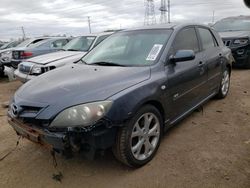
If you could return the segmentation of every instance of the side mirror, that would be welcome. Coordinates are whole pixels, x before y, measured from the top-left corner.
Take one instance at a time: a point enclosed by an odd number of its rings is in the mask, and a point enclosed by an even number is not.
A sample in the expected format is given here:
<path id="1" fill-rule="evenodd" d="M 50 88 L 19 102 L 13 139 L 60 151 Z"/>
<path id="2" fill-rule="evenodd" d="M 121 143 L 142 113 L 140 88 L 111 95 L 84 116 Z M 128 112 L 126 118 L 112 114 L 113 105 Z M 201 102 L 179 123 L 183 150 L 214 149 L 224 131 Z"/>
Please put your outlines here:
<path id="1" fill-rule="evenodd" d="M 170 61 L 174 63 L 183 61 L 187 61 L 195 59 L 195 54 L 193 50 L 178 50 L 175 55 L 170 57 Z"/>

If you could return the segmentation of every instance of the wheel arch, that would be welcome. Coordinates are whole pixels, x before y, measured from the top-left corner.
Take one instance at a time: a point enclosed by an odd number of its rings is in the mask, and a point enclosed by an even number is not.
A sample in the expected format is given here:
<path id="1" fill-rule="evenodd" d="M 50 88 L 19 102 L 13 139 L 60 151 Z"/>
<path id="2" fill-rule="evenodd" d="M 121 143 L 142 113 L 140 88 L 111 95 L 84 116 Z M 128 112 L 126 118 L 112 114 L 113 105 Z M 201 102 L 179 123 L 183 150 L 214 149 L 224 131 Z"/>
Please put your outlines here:
<path id="1" fill-rule="evenodd" d="M 146 101 L 138 106 L 136 110 L 136 111 L 143 107 L 143 106 L 150 105 L 154 106 L 160 113 L 162 117 L 163 123 L 165 122 L 165 111 L 163 106 L 159 101 L 155 100 L 149 100 L 147 101 Z"/>

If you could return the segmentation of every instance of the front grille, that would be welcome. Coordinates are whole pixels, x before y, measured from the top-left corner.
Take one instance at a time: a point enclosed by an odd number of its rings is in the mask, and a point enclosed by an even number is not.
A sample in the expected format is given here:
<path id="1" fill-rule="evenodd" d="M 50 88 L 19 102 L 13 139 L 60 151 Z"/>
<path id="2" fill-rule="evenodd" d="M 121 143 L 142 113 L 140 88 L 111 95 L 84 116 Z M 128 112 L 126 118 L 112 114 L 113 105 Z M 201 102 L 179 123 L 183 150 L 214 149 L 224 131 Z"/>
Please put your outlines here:
<path id="1" fill-rule="evenodd" d="M 230 47 L 232 42 L 232 40 L 223 40 L 224 45 L 228 47 Z"/>
<path id="2" fill-rule="evenodd" d="M 30 73 L 32 67 L 29 65 L 20 64 L 19 67 L 19 71 L 25 73 Z"/>

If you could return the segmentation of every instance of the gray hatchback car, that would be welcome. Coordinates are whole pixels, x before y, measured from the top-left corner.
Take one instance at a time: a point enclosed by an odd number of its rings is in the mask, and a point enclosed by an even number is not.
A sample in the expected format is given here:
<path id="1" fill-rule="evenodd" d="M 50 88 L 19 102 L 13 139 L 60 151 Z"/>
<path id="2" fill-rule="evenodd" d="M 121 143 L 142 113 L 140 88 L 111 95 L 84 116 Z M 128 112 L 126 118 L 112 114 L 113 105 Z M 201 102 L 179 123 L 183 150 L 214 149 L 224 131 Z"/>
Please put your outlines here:
<path id="1" fill-rule="evenodd" d="M 154 157 L 160 144 L 164 131 L 178 122 L 213 97 L 222 98 L 226 97 L 229 90 L 231 69 L 233 58 L 230 50 L 223 43 L 221 39 L 215 31 L 203 25 L 191 24 L 172 25 L 145 27 L 119 32 L 109 37 L 92 50 L 78 63 L 53 70 L 33 79 L 25 84 L 16 92 L 8 110 L 9 122 L 17 133 L 34 142 L 48 146 L 54 151 L 66 154 L 73 152 L 82 152 L 91 157 L 98 151 L 113 148 L 114 153 L 118 160 L 127 165 L 135 167 L 139 167 L 146 164 Z"/>

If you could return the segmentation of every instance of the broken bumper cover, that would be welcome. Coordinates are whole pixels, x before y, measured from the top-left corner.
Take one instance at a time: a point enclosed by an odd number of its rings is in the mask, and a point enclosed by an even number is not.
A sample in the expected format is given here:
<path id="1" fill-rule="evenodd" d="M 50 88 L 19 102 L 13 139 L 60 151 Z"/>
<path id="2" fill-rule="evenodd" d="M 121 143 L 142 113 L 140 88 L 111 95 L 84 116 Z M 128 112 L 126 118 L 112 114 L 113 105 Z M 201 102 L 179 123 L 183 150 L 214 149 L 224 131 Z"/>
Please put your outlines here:
<path id="1" fill-rule="evenodd" d="M 37 77 L 37 76 L 26 74 L 21 72 L 17 69 L 18 70 L 15 70 L 14 74 L 16 78 L 20 81 L 24 83 L 36 77 Z"/>
<path id="2" fill-rule="evenodd" d="M 40 129 L 34 128 L 24 124 L 14 119 L 9 118 L 8 121 L 10 125 L 11 125 L 18 135 L 22 136 L 33 142 L 40 144 L 49 148 L 50 149 L 64 150 L 67 145 L 66 142 L 66 137 L 65 133 L 56 133 L 46 132 Z"/>
<path id="3" fill-rule="evenodd" d="M 35 128 L 29 125 L 24 124 L 21 122 L 13 118 L 9 118 L 8 121 L 10 125 L 11 125 L 18 135 L 22 136 L 33 142 L 37 143 L 46 147 L 51 150 L 55 150 L 55 151 L 63 153 L 71 151 L 79 151 L 92 152 L 96 150 L 102 150 L 106 149 L 110 147 L 114 144 L 115 140 L 116 132 L 116 128 L 108 128 L 104 126 L 99 126 L 90 131 L 85 132 L 73 131 L 57 132 L 53 132 L 46 130 Z"/>

